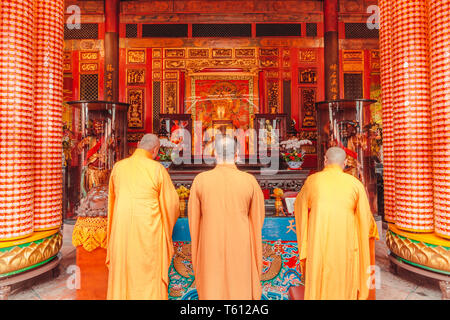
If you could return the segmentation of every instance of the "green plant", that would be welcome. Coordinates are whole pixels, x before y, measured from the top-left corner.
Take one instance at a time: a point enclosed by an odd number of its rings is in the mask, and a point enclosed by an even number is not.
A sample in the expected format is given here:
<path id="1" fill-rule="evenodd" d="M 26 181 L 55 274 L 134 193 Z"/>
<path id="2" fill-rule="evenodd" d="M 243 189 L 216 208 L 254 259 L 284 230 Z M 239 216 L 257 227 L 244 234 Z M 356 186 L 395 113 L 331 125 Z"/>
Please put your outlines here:
<path id="1" fill-rule="evenodd" d="M 169 148 L 161 147 L 158 154 L 157 160 L 160 161 L 172 161 L 171 155 L 172 151 L 172 148 Z"/>

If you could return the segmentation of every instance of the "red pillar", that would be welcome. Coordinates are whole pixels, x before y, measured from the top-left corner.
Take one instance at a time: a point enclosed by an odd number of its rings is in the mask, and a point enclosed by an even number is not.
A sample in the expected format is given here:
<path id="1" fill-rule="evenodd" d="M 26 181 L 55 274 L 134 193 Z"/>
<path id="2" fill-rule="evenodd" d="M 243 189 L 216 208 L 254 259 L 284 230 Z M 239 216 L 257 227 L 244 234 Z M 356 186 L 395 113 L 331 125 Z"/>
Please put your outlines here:
<path id="1" fill-rule="evenodd" d="M 397 227 L 405 231 L 420 232 L 434 232 L 433 202 L 433 175 L 432 168 L 433 164 L 432 153 L 430 100 L 429 54 L 428 39 L 428 26 L 427 3 L 424 1 L 394 0 L 392 4 L 392 22 L 393 94 L 395 170 L 395 222 Z"/>
<path id="2" fill-rule="evenodd" d="M 105 56 L 104 91 L 104 99 L 108 101 L 118 101 L 119 97 L 119 26 L 120 4 L 120 0 L 105 0 L 105 40 L 104 38 Z"/>
<path id="3" fill-rule="evenodd" d="M 429 37 L 431 70 L 430 71 L 431 99 L 432 136 L 433 140 L 433 173 L 435 228 L 435 233 L 450 240 L 450 158 L 449 154 L 450 146 L 450 132 L 449 128 L 450 118 L 450 88 L 449 84 L 450 74 L 450 70 L 449 66 L 450 62 L 450 39 L 448 25 L 448 15 L 450 8 L 450 0 L 435 0 L 429 2 L 429 18 L 430 28 Z"/>
<path id="4" fill-rule="evenodd" d="M 392 0 L 379 0 L 380 16 L 380 58 L 382 97 L 382 111 L 383 133 L 383 162 L 384 204 L 384 217 L 386 221 L 395 223 L 395 167 L 394 144 L 394 133 L 393 104 L 392 61 Z"/>
<path id="5" fill-rule="evenodd" d="M 0 241 L 27 237 L 33 233 L 33 95 L 33 0 L 11 0 L 2 2 L 0 6 Z"/>
<path id="6" fill-rule="evenodd" d="M 338 0 L 324 0 L 323 6 L 324 24 L 324 52 L 325 98 L 327 100 L 335 100 L 339 99 L 340 86 L 339 85 L 339 52 L 338 29 Z"/>
<path id="7" fill-rule="evenodd" d="M 62 154 L 61 150 L 62 132 L 63 73 L 64 23 L 64 0 L 35 0 L 35 68 L 34 91 L 34 157 L 35 161 L 34 176 L 34 204 L 35 208 L 34 223 L 34 229 L 39 231 L 60 228 L 62 220 Z"/>

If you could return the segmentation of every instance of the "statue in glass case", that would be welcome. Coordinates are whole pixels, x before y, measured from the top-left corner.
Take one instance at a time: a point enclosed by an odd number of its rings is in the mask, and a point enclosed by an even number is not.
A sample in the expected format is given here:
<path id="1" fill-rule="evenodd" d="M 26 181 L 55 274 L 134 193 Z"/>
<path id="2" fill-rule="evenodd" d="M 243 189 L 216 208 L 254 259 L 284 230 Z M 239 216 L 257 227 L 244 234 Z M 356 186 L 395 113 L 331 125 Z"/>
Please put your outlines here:
<path id="1" fill-rule="evenodd" d="M 71 129 L 75 138 L 72 150 L 72 160 L 69 165 L 67 184 L 68 196 L 66 197 L 69 207 L 78 217 L 95 216 L 106 216 L 107 210 L 108 185 L 110 173 L 113 167 L 114 163 L 122 159 L 128 154 L 127 133 L 127 124 L 128 104 L 119 102 L 101 101 L 70 101 L 66 103 L 71 106 L 73 113 Z"/>
<path id="2" fill-rule="evenodd" d="M 373 163 L 370 148 L 367 147 L 371 143 L 367 128 L 371 118 L 370 111 L 370 105 L 377 100 L 357 99 L 344 99 L 342 100 L 337 100 L 317 102 L 316 106 L 318 121 L 317 129 L 318 131 L 318 169 L 321 170 L 324 165 L 324 156 L 327 149 L 335 146 L 343 148 L 347 155 L 347 165 L 344 171 L 360 179 L 367 189 L 373 212 L 376 212 L 375 200 L 376 196 L 373 191 L 376 182 Z"/>
<path id="3" fill-rule="evenodd" d="M 107 167 L 105 162 L 107 158 L 107 149 L 113 145 L 112 137 L 109 137 L 108 141 L 105 141 L 104 129 L 103 122 L 99 120 L 93 120 L 92 124 L 88 130 L 88 134 L 78 145 L 79 151 L 87 145 L 87 150 L 85 158 L 83 161 L 83 165 L 81 181 L 81 191 L 84 197 L 89 190 L 96 186 L 107 185 L 110 171 Z"/>

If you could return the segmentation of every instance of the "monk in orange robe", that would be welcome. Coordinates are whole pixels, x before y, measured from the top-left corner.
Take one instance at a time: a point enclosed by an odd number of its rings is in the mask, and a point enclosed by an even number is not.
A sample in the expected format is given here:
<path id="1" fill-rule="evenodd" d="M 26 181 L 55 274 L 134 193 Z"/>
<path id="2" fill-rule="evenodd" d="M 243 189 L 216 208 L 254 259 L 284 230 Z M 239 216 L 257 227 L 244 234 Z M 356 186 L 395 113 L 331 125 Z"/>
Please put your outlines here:
<path id="1" fill-rule="evenodd" d="M 159 148 L 159 138 L 152 134 L 146 134 L 142 139 L 133 155 L 116 163 L 111 174 L 109 186 L 109 198 L 107 238 L 108 242 L 106 263 L 109 268 L 109 273 L 107 299 L 168 299 L 168 271 L 173 254 L 172 231 L 179 214 L 179 197 L 167 171 L 159 162 L 152 160 L 157 156 Z"/>
<path id="2" fill-rule="evenodd" d="M 334 299 L 346 300 L 355 299 L 368 299 L 370 286 L 374 283 L 368 277 L 374 272 L 370 269 L 371 261 L 369 238 L 379 239 L 377 227 L 371 212 L 365 188 L 359 180 L 351 175 L 343 172 L 346 161 L 346 152 L 340 147 L 331 147 L 326 153 L 324 170 L 308 177 L 296 199 L 295 206 L 296 229 L 299 249 L 299 259 L 304 267 L 305 292 L 304 296 L 305 300 Z"/>
<path id="3" fill-rule="evenodd" d="M 235 164 L 235 141 L 230 137 L 216 138 L 214 151 L 217 163 L 216 167 L 209 171 L 203 172 L 196 176 L 191 188 L 188 206 L 188 216 L 191 239 L 192 261 L 199 300 L 227 300 L 231 299 L 242 300 L 261 299 L 262 290 L 260 281 L 262 272 L 262 230 L 265 214 L 263 193 L 255 178 L 249 174 L 238 170 Z"/>

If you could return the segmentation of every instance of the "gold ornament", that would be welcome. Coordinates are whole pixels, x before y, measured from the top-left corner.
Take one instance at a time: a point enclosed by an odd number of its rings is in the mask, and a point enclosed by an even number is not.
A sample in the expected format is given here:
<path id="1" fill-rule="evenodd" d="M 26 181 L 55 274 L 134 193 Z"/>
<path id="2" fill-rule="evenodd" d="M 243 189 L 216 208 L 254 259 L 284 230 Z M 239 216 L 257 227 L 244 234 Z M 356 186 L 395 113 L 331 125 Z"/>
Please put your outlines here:
<path id="1" fill-rule="evenodd" d="M 62 245 L 62 236 L 59 232 L 42 240 L 37 240 L 25 245 L 16 246 L 0 251 L 0 275 L 24 269 L 42 262 L 49 259 L 58 253 Z"/>
<path id="2" fill-rule="evenodd" d="M 389 229 L 386 234 L 386 243 L 389 250 L 399 257 L 411 262 L 434 269 L 450 272 L 450 249 L 436 245 L 431 246 L 419 241 L 414 241 L 396 234 Z"/>
<path id="3" fill-rule="evenodd" d="M 72 243 L 75 247 L 82 246 L 86 251 L 90 252 L 98 248 L 107 248 L 107 217 L 78 217 L 76 224 L 75 224 L 72 236 Z"/>

